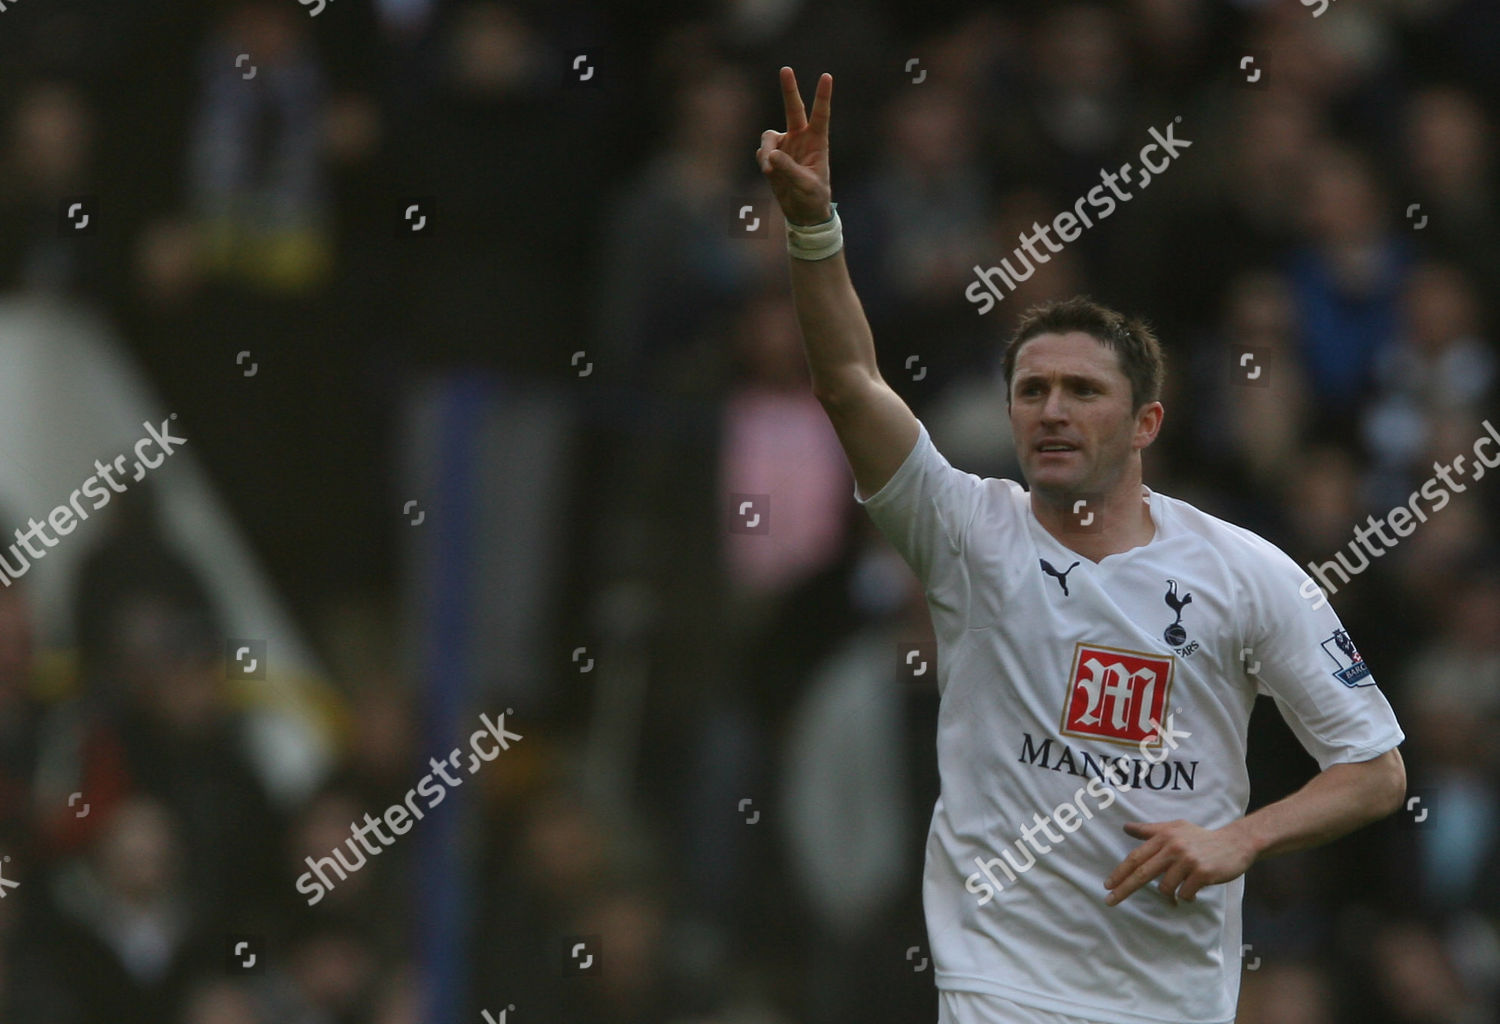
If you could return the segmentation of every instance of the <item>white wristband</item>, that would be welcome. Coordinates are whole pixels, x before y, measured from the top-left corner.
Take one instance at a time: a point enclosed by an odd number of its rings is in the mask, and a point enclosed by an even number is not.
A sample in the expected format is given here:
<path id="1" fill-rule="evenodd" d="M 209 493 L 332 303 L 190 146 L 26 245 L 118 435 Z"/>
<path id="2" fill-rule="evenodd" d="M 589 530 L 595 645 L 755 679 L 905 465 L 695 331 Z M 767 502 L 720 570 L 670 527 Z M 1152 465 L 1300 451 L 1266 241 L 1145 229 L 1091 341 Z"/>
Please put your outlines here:
<path id="1" fill-rule="evenodd" d="M 828 220 L 812 225 L 797 225 L 787 221 L 787 246 L 790 256 L 797 259 L 812 261 L 825 259 L 837 253 L 843 246 L 841 222 L 837 212 L 838 203 L 834 202 L 831 206 L 831 215 Z"/>

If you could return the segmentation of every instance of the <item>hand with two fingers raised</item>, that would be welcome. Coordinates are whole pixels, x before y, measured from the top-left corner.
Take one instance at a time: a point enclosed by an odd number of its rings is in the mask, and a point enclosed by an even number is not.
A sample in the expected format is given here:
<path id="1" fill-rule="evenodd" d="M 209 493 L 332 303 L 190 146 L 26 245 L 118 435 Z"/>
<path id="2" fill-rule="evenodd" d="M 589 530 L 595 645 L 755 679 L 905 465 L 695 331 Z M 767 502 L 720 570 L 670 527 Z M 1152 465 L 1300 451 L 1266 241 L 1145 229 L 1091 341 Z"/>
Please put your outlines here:
<path id="1" fill-rule="evenodd" d="M 827 221 L 832 215 L 828 151 L 828 131 L 833 77 L 825 72 L 818 81 L 811 118 L 806 115 L 794 73 L 790 67 L 781 67 L 780 73 L 787 127 L 786 132 L 764 131 L 756 155 L 758 164 L 769 182 L 787 220 L 797 226 Z"/>

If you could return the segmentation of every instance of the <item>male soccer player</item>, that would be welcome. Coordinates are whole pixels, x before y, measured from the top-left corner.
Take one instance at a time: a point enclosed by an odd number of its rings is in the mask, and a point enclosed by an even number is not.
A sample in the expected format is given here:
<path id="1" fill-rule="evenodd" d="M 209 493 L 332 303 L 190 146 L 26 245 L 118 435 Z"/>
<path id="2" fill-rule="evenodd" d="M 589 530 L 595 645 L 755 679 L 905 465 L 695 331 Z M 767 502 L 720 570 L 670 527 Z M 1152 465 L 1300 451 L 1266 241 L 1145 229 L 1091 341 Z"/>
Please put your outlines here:
<path id="1" fill-rule="evenodd" d="M 781 68 L 787 131 L 765 131 L 756 157 L 787 218 L 791 282 L 815 390 L 854 470 L 855 496 L 923 581 L 938 642 L 940 796 L 932 818 L 924 865 L 924 905 L 943 1021 L 958 1024 L 1229 1024 L 1239 991 L 1242 875 L 1259 857 L 1319 844 L 1394 812 L 1404 794 L 1403 733 L 1331 606 L 1298 593 L 1308 577 L 1288 556 L 1258 536 L 1142 485 L 1142 454 L 1163 423 L 1161 349 L 1146 325 L 1080 298 L 1027 311 L 1004 355 L 1009 414 L 1020 465 L 1030 487 L 956 471 L 934 447 L 925 428 L 879 374 L 870 330 L 847 272 L 829 178 L 828 141 L 832 76 L 821 76 L 809 120 L 791 68 Z M 1247 815 L 1246 726 L 1257 693 L 1269 694 L 1321 770 L 1301 791 Z"/>

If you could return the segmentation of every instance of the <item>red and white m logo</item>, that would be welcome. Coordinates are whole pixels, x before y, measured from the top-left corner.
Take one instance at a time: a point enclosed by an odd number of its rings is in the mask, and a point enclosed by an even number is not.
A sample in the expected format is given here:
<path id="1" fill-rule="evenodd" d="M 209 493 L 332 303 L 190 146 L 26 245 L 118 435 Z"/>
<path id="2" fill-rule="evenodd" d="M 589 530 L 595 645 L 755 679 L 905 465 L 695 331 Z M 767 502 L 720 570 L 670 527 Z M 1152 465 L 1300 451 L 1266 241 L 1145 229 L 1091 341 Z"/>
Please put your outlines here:
<path id="1" fill-rule="evenodd" d="M 1145 740 L 1147 746 L 1158 745 L 1162 739 L 1151 724 L 1164 720 L 1172 677 L 1173 660 L 1137 652 L 1090 646 L 1079 643 L 1076 649 L 1061 730 L 1064 734 L 1138 745 Z"/>

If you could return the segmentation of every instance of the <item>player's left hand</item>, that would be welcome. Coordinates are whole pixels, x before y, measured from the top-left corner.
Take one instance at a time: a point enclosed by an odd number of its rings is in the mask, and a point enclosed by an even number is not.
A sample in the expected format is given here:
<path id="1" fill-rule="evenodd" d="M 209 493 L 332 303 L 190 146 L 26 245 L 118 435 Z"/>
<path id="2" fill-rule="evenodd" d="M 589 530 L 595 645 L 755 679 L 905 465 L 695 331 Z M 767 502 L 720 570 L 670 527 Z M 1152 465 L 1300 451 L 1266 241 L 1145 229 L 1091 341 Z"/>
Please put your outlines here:
<path id="1" fill-rule="evenodd" d="M 1105 880 L 1105 887 L 1111 891 L 1104 902 L 1113 907 L 1153 879 L 1161 876 L 1160 891 L 1176 906 L 1178 899 L 1193 901 L 1198 891 L 1208 885 L 1225 883 L 1243 875 L 1257 857 L 1254 848 L 1233 828 L 1210 830 L 1184 820 L 1165 822 L 1124 824 L 1124 832 L 1143 841 Z"/>

